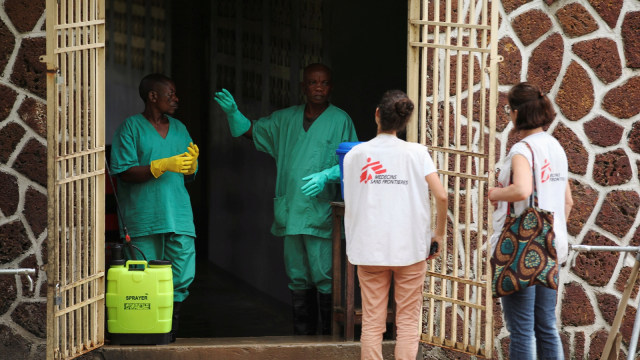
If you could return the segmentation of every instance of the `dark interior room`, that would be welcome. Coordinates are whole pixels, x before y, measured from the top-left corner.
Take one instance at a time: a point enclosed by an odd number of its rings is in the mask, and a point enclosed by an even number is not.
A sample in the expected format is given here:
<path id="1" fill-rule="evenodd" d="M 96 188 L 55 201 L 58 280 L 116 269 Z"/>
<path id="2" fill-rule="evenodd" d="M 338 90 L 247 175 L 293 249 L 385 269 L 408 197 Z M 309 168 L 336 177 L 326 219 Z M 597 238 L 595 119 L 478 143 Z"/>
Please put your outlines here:
<path id="1" fill-rule="evenodd" d="M 118 8 L 113 0 L 107 0 L 108 25 L 107 62 L 107 144 L 114 130 L 124 118 L 142 110 L 142 102 L 137 95 L 137 84 L 144 73 L 163 72 L 175 81 L 180 106 L 174 117 L 183 122 L 201 151 L 198 174 L 195 181 L 187 186 L 190 193 L 196 228 L 197 272 L 188 297 L 183 306 L 179 337 L 214 337 L 279 336 L 292 334 L 290 300 L 283 260 L 283 240 L 270 234 L 276 173 L 275 162 L 270 156 L 257 150 L 249 139 L 231 136 L 225 115 L 213 99 L 213 93 L 225 87 L 233 94 L 241 111 L 251 120 L 256 120 L 278 109 L 302 103 L 304 99 L 300 93 L 301 70 L 310 63 L 321 62 L 333 69 L 333 87 L 331 102 L 348 113 L 354 122 L 359 140 L 366 142 L 377 135 L 373 115 L 378 101 L 385 90 L 406 88 L 407 3 L 393 1 L 275 0 L 155 1 L 152 10 L 147 7 L 143 16 L 136 15 L 136 4 L 127 3 L 127 8 Z M 135 38 L 130 35 L 137 31 L 146 34 L 147 46 L 138 54 L 140 65 L 136 67 Z"/>

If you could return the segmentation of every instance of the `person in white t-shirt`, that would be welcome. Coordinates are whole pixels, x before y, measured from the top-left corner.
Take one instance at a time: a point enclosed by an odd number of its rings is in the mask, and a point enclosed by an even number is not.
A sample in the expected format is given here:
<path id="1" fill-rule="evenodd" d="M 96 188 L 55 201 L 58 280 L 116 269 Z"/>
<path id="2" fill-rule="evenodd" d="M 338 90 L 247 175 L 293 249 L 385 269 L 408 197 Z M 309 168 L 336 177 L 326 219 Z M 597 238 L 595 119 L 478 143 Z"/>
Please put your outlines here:
<path id="1" fill-rule="evenodd" d="M 513 145 L 500 170 L 497 187 L 488 188 L 488 198 L 496 209 L 494 215 L 494 233 L 491 238 L 492 252 L 495 247 L 505 222 L 509 202 L 513 202 L 516 216 L 528 207 L 529 199 L 533 191 L 533 183 L 532 162 L 535 166 L 535 184 L 539 207 L 554 213 L 554 234 L 559 263 L 564 263 L 568 255 L 568 245 L 566 224 L 573 202 L 569 184 L 567 158 L 565 152 L 557 140 L 545 132 L 543 128 L 551 123 L 556 115 L 551 102 L 536 85 L 525 82 L 515 86 L 509 91 L 508 100 L 509 104 L 505 107 L 521 140 Z M 510 359 L 536 359 L 536 354 L 539 359 L 563 359 L 562 345 L 557 328 L 555 315 L 557 291 L 546 287 L 535 285 L 501 298 L 502 307 L 507 328 L 510 333 Z"/>
<path id="2" fill-rule="evenodd" d="M 425 146 L 404 141 L 397 137 L 397 133 L 405 128 L 414 107 L 412 101 L 400 90 L 386 91 L 375 112 L 378 134 L 373 140 L 354 146 L 344 157 L 344 183 L 346 250 L 349 261 L 356 266 L 361 289 L 362 305 L 361 359 L 382 359 L 382 338 L 385 331 L 390 283 L 394 278 L 394 286 L 397 335 L 394 359 L 416 359 L 419 342 L 419 322 L 421 314 L 422 292 L 431 242 L 438 243 L 437 251 L 433 256 L 439 256 L 446 230 L 447 194 L 441 183 L 433 162 Z M 429 192 L 435 198 L 436 210 L 436 229 L 432 232 Z"/>

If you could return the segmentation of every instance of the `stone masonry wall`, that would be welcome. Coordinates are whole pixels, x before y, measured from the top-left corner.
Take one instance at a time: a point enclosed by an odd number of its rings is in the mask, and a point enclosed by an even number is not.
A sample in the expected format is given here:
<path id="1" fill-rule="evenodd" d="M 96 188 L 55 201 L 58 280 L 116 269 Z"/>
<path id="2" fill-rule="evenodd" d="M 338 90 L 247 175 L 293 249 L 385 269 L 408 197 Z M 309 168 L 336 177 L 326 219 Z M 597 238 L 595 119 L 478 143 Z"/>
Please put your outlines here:
<path id="1" fill-rule="evenodd" d="M 502 0 L 500 11 L 499 53 L 505 57 L 500 65 L 498 123 L 501 156 L 505 156 L 516 138 L 503 107 L 507 102 L 506 95 L 511 85 L 524 80 L 539 84 L 555 104 L 557 116 L 548 131 L 561 142 L 568 155 L 571 186 L 575 203 L 568 224 L 571 244 L 640 246 L 640 233 L 638 212 L 640 205 L 640 0 Z M 562 285 L 559 290 L 558 318 L 567 359 L 598 359 L 601 354 L 634 261 L 634 256 L 608 252 L 570 253 L 570 260 L 561 272 Z M 636 282 L 621 328 L 623 343 L 620 358 L 626 357 L 638 301 L 638 286 Z M 500 321 L 496 321 L 496 346 L 498 359 L 508 359 L 508 333 Z"/>
<path id="2" fill-rule="evenodd" d="M 46 52 L 44 0 L 0 0 L 0 269 L 35 268 L 34 286 L 31 292 L 26 276 L 0 275 L 0 359 L 44 359 L 46 346 L 46 280 L 44 266 L 47 260 L 46 250 L 47 226 L 46 117 L 46 68 L 38 59 Z"/>

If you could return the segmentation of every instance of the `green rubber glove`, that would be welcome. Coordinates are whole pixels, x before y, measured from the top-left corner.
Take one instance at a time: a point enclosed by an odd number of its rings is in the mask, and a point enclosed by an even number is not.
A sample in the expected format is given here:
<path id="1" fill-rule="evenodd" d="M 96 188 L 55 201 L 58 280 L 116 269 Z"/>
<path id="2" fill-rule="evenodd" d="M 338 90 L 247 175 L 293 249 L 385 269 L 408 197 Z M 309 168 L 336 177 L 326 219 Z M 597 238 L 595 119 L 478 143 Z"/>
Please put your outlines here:
<path id="1" fill-rule="evenodd" d="M 312 174 L 301 179 L 304 181 L 309 181 L 301 187 L 303 193 L 308 196 L 314 196 L 318 194 L 323 190 L 326 183 L 329 182 L 335 183 L 339 181 L 340 175 L 339 164 L 332 167 L 316 173 Z"/>
<path id="2" fill-rule="evenodd" d="M 158 159 L 150 162 L 150 168 L 151 172 L 156 179 L 168 171 L 185 174 L 190 170 L 193 161 L 191 155 L 185 152 L 185 153 L 177 155 L 168 158 Z"/>
<path id="3" fill-rule="evenodd" d="M 251 123 L 238 109 L 237 105 L 233 97 L 229 91 L 223 88 L 221 92 L 216 92 L 213 99 L 218 103 L 227 116 L 232 136 L 237 137 L 245 133 L 250 129 Z"/>
<path id="4" fill-rule="evenodd" d="M 188 152 L 192 158 L 192 163 L 190 168 L 186 175 L 191 175 L 195 173 L 198 167 L 198 162 L 199 150 L 198 146 L 194 144 L 193 145 L 192 141 L 188 147 Z"/>

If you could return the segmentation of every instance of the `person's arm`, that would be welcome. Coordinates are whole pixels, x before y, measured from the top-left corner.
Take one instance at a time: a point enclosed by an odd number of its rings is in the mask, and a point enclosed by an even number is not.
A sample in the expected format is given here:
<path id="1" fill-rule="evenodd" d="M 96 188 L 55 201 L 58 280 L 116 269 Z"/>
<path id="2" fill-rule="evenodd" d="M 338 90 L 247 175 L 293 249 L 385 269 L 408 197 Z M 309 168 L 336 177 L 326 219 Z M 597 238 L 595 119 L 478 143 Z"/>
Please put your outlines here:
<path id="1" fill-rule="evenodd" d="M 488 189 L 488 198 L 494 205 L 498 201 L 502 201 L 515 202 L 525 200 L 532 194 L 533 188 L 533 181 L 531 168 L 527 159 L 523 155 L 517 154 L 511 158 L 512 183 L 508 186 L 503 188 L 493 187 Z"/>
<path id="2" fill-rule="evenodd" d="M 573 202 L 571 190 L 569 182 L 567 182 L 567 184 L 565 192 L 565 221 L 568 221 L 569 217 L 569 215 L 573 206 Z"/>
<path id="3" fill-rule="evenodd" d="M 227 116 L 231 133 L 233 137 L 237 137 L 243 135 L 248 138 L 252 139 L 252 134 L 251 129 L 252 125 L 250 120 L 245 117 L 238 109 L 237 105 L 231 93 L 225 89 L 221 89 L 223 90 L 214 94 L 214 99 L 220 106 Z"/>
<path id="4" fill-rule="evenodd" d="M 440 256 L 439 255 L 444 245 L 444 238 L 446 234 L 448 197 L 447 198 L 447 193 L 440 180 L 437 172 L 434 172 L 424 177 L 429 187 L 431 194 L 435 198 L 436 212 L 436 226 L 431 241 L 438 243 L 438 250 L 432 257 Z"/>
<path id="5" fill-rule="evenodd" d="M 124 181 L 134 183 L 142 183 L 150 180 L 155 178 L 151 172 L 150 167 L 148 164 L 147 166 L 135 166 L 128 169 L 124 171 L 117 175 Z"/>

